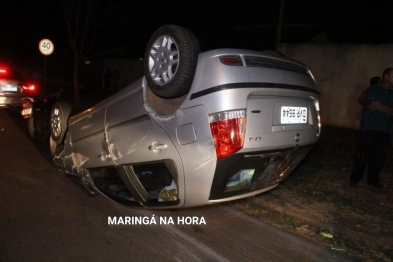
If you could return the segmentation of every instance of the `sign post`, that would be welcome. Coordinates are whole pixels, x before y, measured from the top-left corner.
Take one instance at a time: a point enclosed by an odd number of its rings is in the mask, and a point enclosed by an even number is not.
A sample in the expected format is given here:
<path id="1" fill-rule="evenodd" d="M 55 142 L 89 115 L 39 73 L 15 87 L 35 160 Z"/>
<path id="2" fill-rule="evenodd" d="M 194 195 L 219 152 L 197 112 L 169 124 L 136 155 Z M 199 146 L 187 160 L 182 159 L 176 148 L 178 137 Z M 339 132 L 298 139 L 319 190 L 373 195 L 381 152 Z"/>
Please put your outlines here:
<path id="1" fill-rule="evenodd" d="M 51 40 L 47 39 L 42 39 L 39 43 L 38 48 L 39 46 L 39 50 L 44 56 L 44 66 L 43 85 L 43 94 L 46 87 L 46 57 L 52 54 L 54 50 L 54 45 Z"/>

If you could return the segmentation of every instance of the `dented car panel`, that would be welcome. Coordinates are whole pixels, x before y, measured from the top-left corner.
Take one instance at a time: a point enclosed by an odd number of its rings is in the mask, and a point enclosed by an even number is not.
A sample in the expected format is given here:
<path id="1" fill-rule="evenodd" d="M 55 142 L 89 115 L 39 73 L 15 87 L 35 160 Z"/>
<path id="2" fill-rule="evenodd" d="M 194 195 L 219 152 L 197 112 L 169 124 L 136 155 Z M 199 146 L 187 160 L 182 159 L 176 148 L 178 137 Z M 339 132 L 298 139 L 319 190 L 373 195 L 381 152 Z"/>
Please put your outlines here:
<path id="1" fill-rule="evenodd" d="M 194 76 L 188 93 L 171 98 L 156 96 L 149 86 L 146 76 L 85 111 L 69 118 L 64 144 L 56 143 L 51 137 L 51 150 L 55 164 L 61 171 L 79 176 L 82 184 L 92 193 L 96 190 L 126 205 L 150 208 L 177 208 L 197 206 L 247 197 L 272 189 L 290 174 L 317 141 L 320 133 L 319 106 L 319 95 L 314 78 L 306 66 L 284 57 L 271 55 L 260 52 L 235 49 L 219 49 L 199 54 Z"/>

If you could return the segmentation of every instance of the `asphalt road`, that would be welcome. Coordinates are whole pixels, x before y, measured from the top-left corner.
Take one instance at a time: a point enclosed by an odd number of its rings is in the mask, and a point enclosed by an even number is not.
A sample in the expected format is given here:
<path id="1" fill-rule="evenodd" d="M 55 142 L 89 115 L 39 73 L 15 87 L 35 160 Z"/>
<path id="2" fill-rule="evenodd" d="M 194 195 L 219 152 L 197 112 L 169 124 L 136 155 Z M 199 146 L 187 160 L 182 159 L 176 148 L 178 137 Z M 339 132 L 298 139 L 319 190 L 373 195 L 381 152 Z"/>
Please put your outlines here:
<path id="1" fill-rule="evenodd" d="M 79 184 L 76 178 L 59 172 L 52 166 L 46 145 L 38 145 L 32 142 L 27 133 L 27 121 L 23 120 L 17 110 L 0 109 L 0 261 L 160 261 L 350 261 L 344 254 L 271 226 L 238 211 L 227 204 L 180 210 L 154 210 L 132 209 L 117 204 L 100 195 L 90 197 Z M 111 220 L 130 219 L 135 224 L 119 225 L 108 225 L 108 216 Z M 198 218 L 198 223 L 184 225 L 193 217 Z M 138 218 L 144 218 L 144 224 L 135 223 Z M 162 223 L 165 218 L 167 223 Z"/>

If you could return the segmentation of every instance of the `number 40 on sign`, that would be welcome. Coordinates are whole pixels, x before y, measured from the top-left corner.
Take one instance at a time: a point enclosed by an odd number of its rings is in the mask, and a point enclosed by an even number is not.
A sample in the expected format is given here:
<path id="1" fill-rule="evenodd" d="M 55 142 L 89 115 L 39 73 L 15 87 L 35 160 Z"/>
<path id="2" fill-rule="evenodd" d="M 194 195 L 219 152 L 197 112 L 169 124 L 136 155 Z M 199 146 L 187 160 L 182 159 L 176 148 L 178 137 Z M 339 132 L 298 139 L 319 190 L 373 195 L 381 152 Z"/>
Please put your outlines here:
<path id="1" fill-rule="evenodd" d="M 52 54 L 54 50 L 54 46 L 51 40 L 47 39 L 42 39 L 39 43 L 39 48 L 40 52 L 44 55 L 48 55 Z"/>

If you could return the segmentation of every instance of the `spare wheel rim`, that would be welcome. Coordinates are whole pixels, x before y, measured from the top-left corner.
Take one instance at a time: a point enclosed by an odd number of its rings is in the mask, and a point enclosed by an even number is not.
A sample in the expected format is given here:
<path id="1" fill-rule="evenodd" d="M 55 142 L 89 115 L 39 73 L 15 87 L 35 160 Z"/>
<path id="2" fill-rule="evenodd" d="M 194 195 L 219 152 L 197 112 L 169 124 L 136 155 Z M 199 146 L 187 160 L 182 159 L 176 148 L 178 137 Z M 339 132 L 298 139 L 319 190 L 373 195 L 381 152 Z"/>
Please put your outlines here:
<path id="1" fill-rule="evenodd" d="M 179 54 L 179 49 L 177 44 L 175 40 L 169 36 L 165 35 L 158 38 L 153 44 L 150 50 L 149 59 L 149 69 L 150 75 L 153 81 L 158 85 L 164 85 L 170 82 L 175 76 L 177 72 L 180 59 Z"/>

